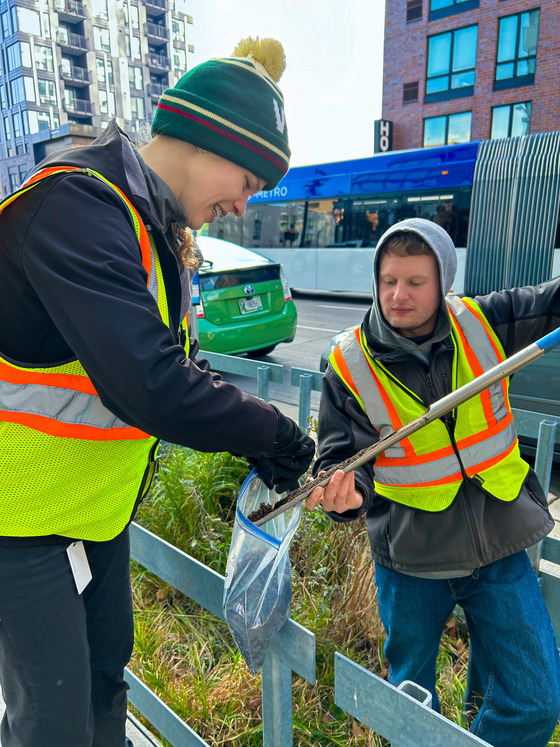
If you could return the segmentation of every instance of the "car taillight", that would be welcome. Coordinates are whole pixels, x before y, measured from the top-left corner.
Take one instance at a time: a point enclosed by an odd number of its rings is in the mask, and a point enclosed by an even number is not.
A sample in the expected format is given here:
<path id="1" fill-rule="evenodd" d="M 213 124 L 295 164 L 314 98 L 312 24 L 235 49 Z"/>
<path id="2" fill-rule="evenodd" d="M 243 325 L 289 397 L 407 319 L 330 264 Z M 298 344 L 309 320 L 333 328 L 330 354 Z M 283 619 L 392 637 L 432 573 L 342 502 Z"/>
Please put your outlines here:
<path id="1" fill-rule="evenodd" d="M 203 302 L 201 297 L 200 302 L 200 303 L 196 305 L 196 308 L 197 318 L 205 318 L 205 314 Z"/>
<path id="2" fill-rule="evenodd" d="M 286 277 L 284 273 L 282 266 L 280 269 L 280 276 L 284 293 L 284 297 L 286 302 L 290 300 L 292 296 L 291 295 L 291 290 Z"/>

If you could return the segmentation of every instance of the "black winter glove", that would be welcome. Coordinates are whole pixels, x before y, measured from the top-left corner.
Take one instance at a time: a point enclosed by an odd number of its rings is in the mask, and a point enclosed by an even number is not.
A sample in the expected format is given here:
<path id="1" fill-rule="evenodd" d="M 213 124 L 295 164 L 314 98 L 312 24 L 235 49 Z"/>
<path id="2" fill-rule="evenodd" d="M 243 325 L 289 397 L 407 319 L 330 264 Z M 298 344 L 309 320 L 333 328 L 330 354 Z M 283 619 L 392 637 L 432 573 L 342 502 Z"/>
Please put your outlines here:
<path id="1" fill-rule="evenodd" d="M 315 443 L 295 422 L 281 413 L 278 409 L 274 408 L 278 414 L 278 424 L 276 438 L 271 448 L 261 456 L 248 459 L 251 464 L 259 467 L 262 479 L 270 490 L 274 486 L 278 493 L 294 490 L 299 486 L 298 479 L 308 468 L 315 454 Z"/>

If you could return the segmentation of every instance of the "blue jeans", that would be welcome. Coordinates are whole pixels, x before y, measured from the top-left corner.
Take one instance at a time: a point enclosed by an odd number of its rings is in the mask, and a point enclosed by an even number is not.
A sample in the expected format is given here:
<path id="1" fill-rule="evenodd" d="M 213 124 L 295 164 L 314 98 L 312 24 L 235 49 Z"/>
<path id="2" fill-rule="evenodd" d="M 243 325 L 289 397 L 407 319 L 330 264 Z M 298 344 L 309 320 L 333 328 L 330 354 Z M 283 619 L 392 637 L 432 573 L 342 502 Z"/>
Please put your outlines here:
<path id="1" fill-rule="evenodd" d="M 390 666 L 389 682 L 396 685 L 408 678 L 432 692 L 434 708 L 440 710 L 436 690 L 436 660 L 444 627 L 456 604 L 463 607 L 469 631 L 470 653 L 485 691 L 484 701 L 470 728 L 471 732 L 495 747 L 546 747 L 560 716 L 560 665 L 556 640 L 538 583 L 527 555 L 524 551 L 495 562 L 464 578 L 435 580 L 413 577 L 376 564 L 376 581 L 381 619 L 387 635 L 384 652 Z"/>

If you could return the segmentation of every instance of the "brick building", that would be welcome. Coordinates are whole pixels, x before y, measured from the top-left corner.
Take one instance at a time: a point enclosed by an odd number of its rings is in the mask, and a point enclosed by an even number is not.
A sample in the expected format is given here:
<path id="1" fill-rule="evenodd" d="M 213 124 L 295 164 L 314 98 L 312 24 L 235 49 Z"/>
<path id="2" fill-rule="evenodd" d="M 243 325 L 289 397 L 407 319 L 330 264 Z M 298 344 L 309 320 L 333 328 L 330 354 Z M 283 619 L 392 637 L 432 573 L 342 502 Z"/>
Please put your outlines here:
<path id="1" fill-rule="evenodd" d="M 393 150 L 552 131 L 560 128 L 560 0 L 386 0 L 383 96 L 383 119 L 393 122 Z"/>

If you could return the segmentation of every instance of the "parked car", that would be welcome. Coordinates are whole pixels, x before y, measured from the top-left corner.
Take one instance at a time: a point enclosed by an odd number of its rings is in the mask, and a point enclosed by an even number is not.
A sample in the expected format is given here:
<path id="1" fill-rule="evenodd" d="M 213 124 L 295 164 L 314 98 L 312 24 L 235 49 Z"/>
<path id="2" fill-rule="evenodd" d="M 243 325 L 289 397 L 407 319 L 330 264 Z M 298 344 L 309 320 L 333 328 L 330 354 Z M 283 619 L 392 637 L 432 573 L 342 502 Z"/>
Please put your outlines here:
<path id="1" fill-rule="evenodd" d="M 290 342 L 294 339 L 297 325 L 297 309 L 291 297 L 291 291 L 280 264 L 234 243 L 206 236 L 197 236 L 197 242 L 205 260 L 199 271 L 199 283 L 200 303 L 195 306 L 197 314 L 198 336 L 202 350 L 227 354 L 247 353 L 251 357 L 261 357 L 271 352 L 279 343 Z"/>
<path id="2" fill-rule="evenodd" d="M 510 381 L 509 393 L 511 406 L 518 409 L 531 411 L 560 417 L 560 349 L 555 348 L 513 374 Z M 353 326 L 342 330 L 332 337 L 328 348 L 321 353 L 319 367 L 322 372 L 326 370 L 330 354 L 346 335 L 353 332 L 357 328 Z M 521 451 L 531 456 L 535 453 L 536 440 L 527 438 L 520 438 Z M 556 437 L 555 451 L 554 456 L 555 462 L 560 462 L 560 432 Z"/>

